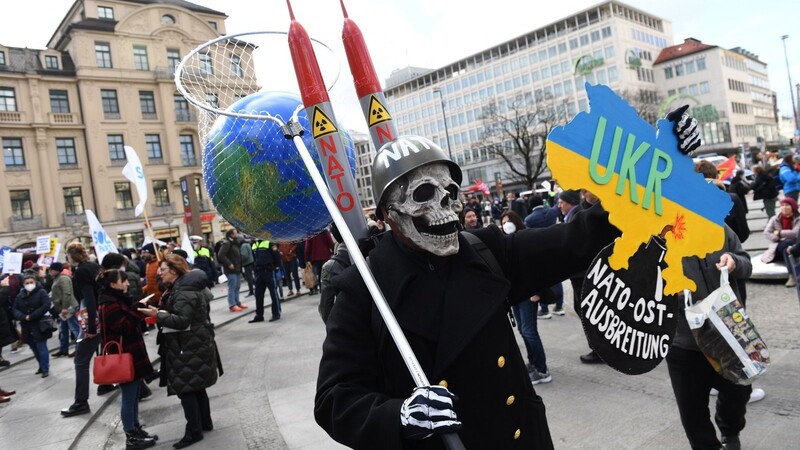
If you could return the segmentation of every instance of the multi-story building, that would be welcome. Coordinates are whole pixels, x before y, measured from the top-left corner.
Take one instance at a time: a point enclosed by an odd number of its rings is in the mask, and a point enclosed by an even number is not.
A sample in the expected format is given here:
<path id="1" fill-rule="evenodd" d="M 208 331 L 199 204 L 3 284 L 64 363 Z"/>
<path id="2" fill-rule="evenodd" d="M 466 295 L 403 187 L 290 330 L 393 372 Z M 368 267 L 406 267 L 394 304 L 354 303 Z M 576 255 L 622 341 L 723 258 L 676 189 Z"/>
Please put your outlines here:
<path id="1" fill-rule="evenodd" d="M 196 113 L 176 90 L 173 75 L 182 57 L 202 43 L 225 33 L 226 14 L 182 0 L 75 0 L 43 51 L 0 46 L 0 133 L 4 154 L 0 184 L 0 245 L 27 247 L 38 235 L 51 234 L 63 242 L 78 238 L 88 241 L 84 209 L 93 209 L 110 236 L 121 246 L 128 247 L 140 244 L 144 237 L 144 218 L 134 218 L 135 189 L 121 173 L 126 162 L 123 145 L 135 147 L 144 166 L 150 196 L 146 209 L 157 239 L 178 238 L 184 229 L 179 178 L 200 172 L 201 154 Z M 224 222 L 216 215 L 200 182 L 195 187 L 203 212 L 203 232 L 208 236 L 219 236 Z M 210 71 L 234 71 L 233 63 L 208 60 L 202 69 Z"/>
<path id="2" fill-rule="evenodd" d="M 355 149 L 356 165 L 356 179 L 357 191 L 361 204 L 362 209 L 366 212 L 374 209 L 374 203 L 372 189 L 371 168 L 372 162 L 376 154 L 376 150 L 368 134 L 350 130 L 349 133 Z"/>
<path id="3" fill-rule="evenodd" d="M 486 132 L 490 124 L 482 117 L 488 104 L 502 110 L 512 104 L 533 108 L 543 105 L 562 123 L 588 107 L 584 86 L 586 82 L 607 85 L 634 103 L 651 104 L 656 107 L 639 109 L 649 120 L 654 121 L 659 102 L 653 69 L 653 61 L 660 51 L 672 44 L 671 22 L 616 1 L 608 1 L 447 65 L 410 78 L 404 73 L 387 81 L 386 96 L 400 133 L 426 135 L 451 153 L 452 157 L 464 170 L 463 186 L 473 184 L 477 178 L 485 181 L 495 192 L 501 182 L 507 190 L 521 191 L 528 188 L 513 177 L 506 163 L 486 150 Z M 394 85 L 394 79 L 403 80 Z"/>
<path id="4" fill-rule="evenodd" d="M 688 103 L 693 107 L 691 114 L 698 119 L 701 125 L 704 152 L 733 153 L 749 149 L 763 148 L 767 145 L 778 147 L 779 143 L 778 124 L 774 93 L 770 89 L 766 63 L 759 60 L 757 56 L 739 47 L 728 50 L 714 45 L 710 45 L 689 37 L 682 43 L 663 49 L 654 63 L 656 81 L 660 91 L 671 104 Z"/>

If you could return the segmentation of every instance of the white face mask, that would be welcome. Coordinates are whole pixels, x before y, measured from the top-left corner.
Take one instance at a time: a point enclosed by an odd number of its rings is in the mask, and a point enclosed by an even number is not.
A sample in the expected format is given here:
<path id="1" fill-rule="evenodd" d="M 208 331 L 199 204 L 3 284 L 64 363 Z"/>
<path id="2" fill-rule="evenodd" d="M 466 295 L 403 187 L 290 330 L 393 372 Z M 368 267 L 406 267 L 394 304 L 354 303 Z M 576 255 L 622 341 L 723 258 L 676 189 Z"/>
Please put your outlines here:
<path id="1" fill-rule="evenodd" d="M 517 230 L 515 225 L 511 222 L 507 222 L 503 224 L 503 231 L 507 234 L 512 234 Z"/>
<path id="2" fill-rule="evenodd" d="M 26 284 L 28 285 L 24 285 L 24 289 L 29 292 L 33 291 L 35 289 L 36 285 L 34 284 Z"/>

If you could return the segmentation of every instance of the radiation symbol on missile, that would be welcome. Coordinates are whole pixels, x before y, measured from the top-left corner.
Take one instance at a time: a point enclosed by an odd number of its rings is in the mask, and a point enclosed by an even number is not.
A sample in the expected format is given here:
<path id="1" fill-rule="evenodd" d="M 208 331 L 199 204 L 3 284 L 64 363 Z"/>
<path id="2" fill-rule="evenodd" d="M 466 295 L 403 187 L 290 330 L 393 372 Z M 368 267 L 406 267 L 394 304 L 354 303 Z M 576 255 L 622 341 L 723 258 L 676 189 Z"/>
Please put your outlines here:
<path id="1" fill-rule="evenodd" d="M 370 114 L 368 127 L 371 127 L 375 125 L 386 121 L 391 120 L 391 116 L 387 110 L 377 98 L 373 95 L 370 100 L 369 107 L 369 114 Z"/>
<path id="2" fill-rule="evenodd" d="M 338 131 L 334 123 L 320 108 L 315 106 L 312 119 L 313 129 L 313 137 L 315 140 L 321 137 Z"/>

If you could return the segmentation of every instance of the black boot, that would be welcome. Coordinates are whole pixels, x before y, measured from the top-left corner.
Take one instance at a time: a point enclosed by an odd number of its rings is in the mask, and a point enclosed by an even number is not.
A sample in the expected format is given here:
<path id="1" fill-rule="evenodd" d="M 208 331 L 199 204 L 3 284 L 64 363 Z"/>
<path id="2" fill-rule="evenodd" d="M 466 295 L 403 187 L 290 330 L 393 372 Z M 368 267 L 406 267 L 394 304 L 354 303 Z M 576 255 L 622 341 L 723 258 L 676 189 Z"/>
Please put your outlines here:
<path id="1" fill-rule="evenodd" d="M 137 425 L 132 433 L 132 434 L 136 434 L 139 437 L 143 439 L 150 439 L 154 441 L 158 441 L 159 437 L 155 434 L 151 435 L 146 430 L 145 431 L 141 425 Z"/>
<path id="2" fill-rule="evenodd" d="M 135 450 L 144 449 L 152 447 L 156 445 L 155 439 L 143 438 L 139 436 L 136 430 L 135 431 L 126 434 L 126 450 Z"/>

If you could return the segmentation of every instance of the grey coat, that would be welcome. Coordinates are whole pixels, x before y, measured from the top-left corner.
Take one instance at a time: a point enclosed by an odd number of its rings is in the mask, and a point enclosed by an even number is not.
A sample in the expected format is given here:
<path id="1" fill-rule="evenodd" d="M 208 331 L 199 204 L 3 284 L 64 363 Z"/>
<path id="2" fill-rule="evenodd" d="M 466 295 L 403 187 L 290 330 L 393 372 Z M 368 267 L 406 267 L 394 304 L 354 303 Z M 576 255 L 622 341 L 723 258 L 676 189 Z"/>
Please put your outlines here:
<path id="1" fill-rule="evenodd" d="M 68 309 L 72 307 L 77 307 L 78 303 L 74 295 L 71 277 L 62 273 L 57 276 L 54 281 L 51 290 L 51 299 L 54 307 L 59 310 Z"/>
<path id="2" fill-rule="evenodd" d="M 159 311 L 157 318 L 157 326 L 162 327 L 159 353 L 162 357 L 161 378 L 161 386 L 167 385 L 169 395 L 189 393 L 207 388 L 216 383 L 218 372 L 222 373 L 214 337 L 214 329 L 209 320 L 208 303 L 213 297 L 207 286 L 206 274 L 198 268 L 178 278 L 170 291 L 164 310 Z"/>

